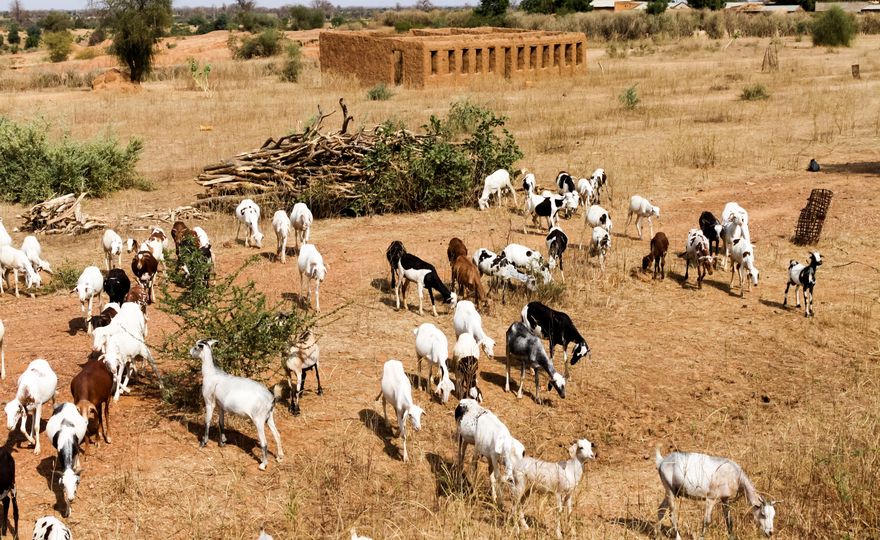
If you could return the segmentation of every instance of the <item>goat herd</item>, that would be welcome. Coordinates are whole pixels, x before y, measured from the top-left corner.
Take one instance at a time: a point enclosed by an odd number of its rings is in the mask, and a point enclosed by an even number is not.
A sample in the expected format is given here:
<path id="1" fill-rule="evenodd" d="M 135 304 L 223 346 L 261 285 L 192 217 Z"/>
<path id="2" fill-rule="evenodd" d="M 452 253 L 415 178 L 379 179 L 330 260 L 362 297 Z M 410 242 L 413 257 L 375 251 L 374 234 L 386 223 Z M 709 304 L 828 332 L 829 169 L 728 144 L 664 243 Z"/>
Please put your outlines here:
<path id="1" fill-rule="evenodd" d="M 474 469 L 482 456 L 488 459 L 492 499 L 497 500 L 497 475 L 512 494 L 515 527 L 528 527 L 520 503 L 529 488 L 554 493 L 558 501 L 557 536 L 562 536 L 561 518 L 572 513 L 572 496 L 582 477 L 584 463 L 597 457 L 596 445 L 583 438 L 571 444 L 568 461 L 546 462 L 525 455 L 525 449 L 496 415 L 482 406 L 483 394 L 477 383 L 480 355 L 493 359 L 495 342 L 483 329 L 481 314 L 491 304 L 481 276 L 489 275 L 491 288 L 502 288 L 502 301 L 509 285 L 533 290 L 550 282 L 555 269 L 564 281 L 563 260 L 569 239 L 559 224 L 559 216 L 572 216 L 583 205 L 585 223 L 592 227 L 590 254 L 598 257 L 601 269 L 611 245 L 612 217 L 599 203 L 608 180 L 604 170 L 600 169 L 576 184 L 569 173 L 559 172 L 556 192 L 537 192 L 535 175 L 524 171 L 522 186 L 527 195 L 524 226 L 546 219 L 547 258 L 527 246 L 512 243 L 498 254 L 481 247 L 470 256 L 462 240 L 453 237 L 447 250 L 453 284 L 446 287 L 433 265 L 408 252 L 400 241 L 392 241 L 386 252 L 398 310 L 411 282 L 418 288 L 419 314 L 423 313 L 423 289 L 427 289 L 435 317 L 434 291 L 452 308 L 456 339 L 451 360 L 446 335 L 428 322 L 414 329 L 419 381 L 445 404 L 454 391 L 460 400 L 455 410 L 459 475 L 467 446 L 474 445 Z M 157 226 L 141 244 L 107 229 L 101 239 L 107 272 L 91 265 L 83 271 L 74 290 L 80 301 L 94 353 L 71 382 L 72 402 L 54 407 L 57 378 L 46 359 L 33 360 L 18 380 L 17 395 L 5 405 L 9 431 L 18 428 L 39 455 L 41 404 L 52 401 L 54 409 L 45 430 L 58 454 L 56 465 L 65 502 L 63 517 L 68 517 L 79 483 L 81 445 L 95 431 L 110 443 L 109 406 L 126 392 L 136 359 L 149 363 L 161 387 L 162 380 L 147 344 L 147 307 L 153 300 L 153 284 L 165 265 L 164 253 L 169 244 L 164 231 Z M 764 534 L 773 533 L 774 503 L 760 495 L 742 469 L 731 460 L 702 454 L 674 452 L 664 457 L 657 450 L 655 463 L 666 495 L 658 510 L 658 525 L 668 512 L 677 538 L 676 499 L 683 496 L 706 501 L 703 532 L 717 501 L 721 503 L 729 533 L 733 534 L 729 503 L 744 495 Z M 546 387 L 565 399 L 569 368 L 592 351 L 568 315 L 538 302 L 529 302 L 506 332 L 506 392 L 510 391 L 511 365 L 520 367 L 518 395 L 521 399 L 526 368 L 534 372 L 535 400 L 540 404 L 540 373 L 550 378 Z M 189 355 L 201 360 L 206 417 L 201 447 L 207 444 L 214 407 L 219 409 L 219 444 L 224 445 L 225 412 L 248 416 L 255 424 L 262 454 L 259 469 L 264 470 L 269 462 L 265 425 L 275 438 L 278 462 L 284 455 L 273 412 L 276 396 L 260 383 L 223 372 L 213 363 L 212 340 L 204 339 L 194 344 Z M 724 265 L 731 264 L 731 284 L 737 272 L 743 294 L 743 270 L 756 287 L 759 275 L 750 238 L 748 212 L 736 203 L 727 203 L 719 220 L 710 212 L 703 212 L 685 242 L 686 282 L 691 265 L 696 268 L 698 285 L 717 265 L 723 243 Z M 279 209 L 271 220 L 277 239 L 276 260 L 285 263 L 289 233 L 295 232 L 301 292 L 305 278 L 309 304 L 314 284 L 314 308 L 320 312 L 319 288 L 329 269 L 318 249 L 308 241 L 314 218 L 305 203 L 297 203 L 289 214 Z M 379 394 L 387 422 L 387 405 L 394 407 L 404 462 L 408 461 L 407 422 L 418 432 L 423 411 L 414 401 L 410 380 L 399 360 L 384 363 Z M 23 275 L 28 289 L 41 286 L 40 271 L 52 272 L 35 237 L 27 236 L 18 250 L 0 220 L 0 266 L 6 282 L 12 273 L 18 297 L 18 275 Z M 312 331 L 290 345 L 283 362 L 291 392 L 290 411 L 297 416 L 306 370 L 315 370 L 320 395 L 319 347 Z M 645 219 L 651 231 L 650 252 L 642 261 L 643 272 L 653 265 L 653 277 L 663 279 L 669 242 L 663 231 L 654 234 L 652 218 L 660 218 L 660 209 L 636 194 L 630 200 L 627 227 L 633 217 L 640 240 Z M 7 450 L 0 449 L 0 498 L 3 502 L 2 535 L 7 531 L 8 506 L 12 503 L 15 535 L 19 529 L 14 460 Z M 803 290 L 806 316 L 812 315 L 812 292 L 821 256 L 813 251 L 807 266 L 791 260 L 785 302 L 791 285 Z M 177 250 L 187 244 L 213 266 L 214 254 L 208 234 L 200 227 L 190 229 L 178 220 L 170 231 Z M 246 198 L 234 211 L 238 224 L 246 227 L 245 246 L 262 247 L 259 205 Z M 490 196 L 508 190 L 518 204 L 509 172 L 500 170 L 486 177 L 478 208 L 488 209 Z M 37 521 L 34 539 L 70 538 L 70 530 L 54 516 L 46 516 Z M 133 282 L 121 267 L 123 249 L 134 254 L 131 265 Z M 564 375 L 557 372 L 552 361 L 556 346 L 562 347 Z M 0 368 L 5 379 L 4 325 L 0 320 Z M 93 302 L 106 293 L 110 301 L 93 317 Z M 428 361 L 427 377 L 422 378 L 422 361 Z M 549 356 L 541 339 L 549 341 Z M 474 301 L 462 300 L 469 293 Z"/>

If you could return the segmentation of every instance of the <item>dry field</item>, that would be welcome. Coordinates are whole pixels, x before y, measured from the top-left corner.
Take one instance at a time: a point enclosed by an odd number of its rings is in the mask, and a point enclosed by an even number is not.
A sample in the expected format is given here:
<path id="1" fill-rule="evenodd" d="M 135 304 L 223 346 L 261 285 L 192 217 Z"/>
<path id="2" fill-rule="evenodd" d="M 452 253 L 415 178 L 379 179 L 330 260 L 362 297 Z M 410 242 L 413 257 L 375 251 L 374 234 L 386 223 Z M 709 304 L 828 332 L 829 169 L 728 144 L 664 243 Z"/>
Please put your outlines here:
<path id="1" fill-rule="evenodd" d="M 605 274 L 574 244 L 567 254 L 566 289 L 557 307 L 571 315 L 593 349 L 592 361 L 577 365 L 566 397 L 538 407 L 528 384 L 522 401 L 504 392 L 503 335 L 527 299 L 517 295 L 483 319 L 487 330 L 498 342 L 496 362 L 481 361 L 481 383 L 487 404 L 536 457 L 557 461 L 574 438 L 586 437 L 599 444 L 599 459 L 590 464 L 574 517 L 580 538 L 648 538 L 662 491 L 653 463 L 654 445 L 731 456 L 744 466 L 760 491 L 780 500 L 776 533 L 783 538 L 880 538 L 880 417 L 877 231 L 880 226 L 880 37 L 860 37 L 852 49 L 830 51 L 787 40 L 780 49 L 780 73 L 759 73 L 766 40 L 737 40 L 733 43 L 692 40 L 654 45 L 619 60 L 594 54 L 585 78 L 524 85 L 493 83 L 465 90 L 398 91 L 389 102 L 367 102 L 364 89 L 342 79 L 323 80 L 313 65 L 296 86 L 262 74 L 264 63 L 220 63 L 211 96 L 190 90 L 182 79 L 151 83 L 138 92 L 41 91 L 2 94 L 0 113 L 21 121 L 41 115 L 79 138 L 106 132 L 146 142 L 140 169 L 158 188 L 151 192 L 127 192 L 85 205 L 86 213 L 111 217 L 173 207 L 193 201 L 199 167 L 303 126 L 320 102 L 327 109 L 345 95 L 358 123 L 369 126 L 393 116 L 416 126 L 462 97 L 504 113 L 525 154 L 524 163 L 546 188 L 561 168 L 585 176 L 599 165 L 607 169 L 613 189 L 614 245 Z M 543 248 L 543 234 L 522 234 L 520 209 L 496 208 L 482 214 L 476 210 L 318 221 L 312 235 L 331 268 L 321 295 L 325 310 L 339 310 L 320 322 L 325 396 L 314 395 L 314 377 L 309 377 L 300 418 L 276 409 L 287 457 L 258 472 L 253 426 L 233 420 L 230 445 L 199 447 L 200 414 L 168 411 L 149 388 L 139 387 L 112 409 L 113 445 L 88 448 L 80 490 L 68 523 L 77 538 L 255 539 L 261 526 L 278 538 L 344 538 L 351 527 L 375 538 L 507 538 L 514 534 L 505 514 L 488 501 L 485 464 L 480 468 L 475 495 L 450 481 L 454 399 L 444 407 L 419 390 L 414 398 L 427 409 L 422 431 L 410 439 L 411 464 L 404 464 L 376 401 L 382 362 L 393 356 L 415 370 L 412 328 L 428 320 L 453 335 L 447 307 L 436 318 L 395 310 L 383 250 L 393 238 L 436 265 L 446 280 L 445 247 L 451 236 L 461 236 L 470 249 L 515 241 Z M 700 290 L 682 282 L 683 264 L 672 255 L 668 280 L 653 282 L 632 272 L 648 248 L 624 227 L 626 203 L 633 192 L 648 196 L 662 208 L 662 228 L 678 252 L 701 211 L 736 200 L 750 211 L 762 283 L 743 297 L 727 288 L 729 274 L 715 272 Z M 32 358 L 46 357 L 59 374 L 59 399 L 69 399 L 69 383 L 89 349 L 76 300 L 61 293 L 31 299 L 0 298 L 0 316 L 6 323 L 9 378 L 0 384 L 3 399 L 13 396 L 17 376 Z M 836 193 L 819 247 L 826 262 L 819 270 L 814 319 L 781 305 L 788 261 L 808 254 L 789 242 L 800 209 L 816 186 Z M 56 509 L 60 493 L 52 482 L 53 451 L 47 440 L 37 458 L 15 433 L 6 441 L 17 462 L 23 538 L 28 537 L 34 520 Z M 74 238 L 45 237 L 44 251 L 56 267 L 65 258 L 80 267 L 101 262 L 98 234 Z M 233 218 L 219 214 L 203 225 L 214 238 L 221 271 L 236 267 L 251 251 L 234 242 Z M 274 298 L 298 292 L 295 264 L 280 265 L 265 259 L 247 271 Z M 526 509 L 534 525 L 522 538 L 553 535 L 552 499 L 532 496 Z M 681 529 L 686 537 L 699 534 L 702 505 L 685 502 Z M 733 506 L 739 538 L 755 538 L 758 533 L 742 500 Z M 635 82 L 643 103 L 634 111 L 623 111 L 616 95 Z M 737 99 L 744 85 L 765 84 L 771 99 L 749 103 Z M 575 244 L 585 238 L 580 215 L 562 224 Z M 153 309 L 149 341 L 160 339 L 169 322 Z M 3 205 L 0 214 L 11 231 L 20 208 Z M 709 538 L 725 537 L 721 516 L 716 514 Z M 821 174 L 804 172 L 811 156 L 824 165 Z M 861 63 L 862 80 L 849 77 L 852 63 Z M 264 220 L 267 247 L 273 242 L 270 224 Z"/>

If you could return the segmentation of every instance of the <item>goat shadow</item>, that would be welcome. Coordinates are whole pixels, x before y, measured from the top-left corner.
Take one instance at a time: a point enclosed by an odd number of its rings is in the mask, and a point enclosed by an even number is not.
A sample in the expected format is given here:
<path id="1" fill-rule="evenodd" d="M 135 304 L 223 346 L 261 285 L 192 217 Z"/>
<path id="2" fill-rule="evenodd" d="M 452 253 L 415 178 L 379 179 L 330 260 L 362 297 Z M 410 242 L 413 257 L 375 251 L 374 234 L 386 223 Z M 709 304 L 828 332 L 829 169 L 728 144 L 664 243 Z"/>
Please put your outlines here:
<path id="1" fill-rule="evenodd" d="M 471 493 L 472 487 L 465 476 L 460 474 L 453 461 L 448 461 L 438 454 L 429 452 L 426 457 L 435 478 L 435 493 L 437 497 L 447 497 L 455 495 L 463 496 Z"/>
<path id="2" fill-rule="evenodd" d="M 654 538 L 655 528 L 655 523 L 643 519 L 630 517 L 611 518 L 608 522 L 608 524 L 622 526 L 638 534 Z M 672 529 L 671 527 L 661 525 L 660 530 L 660 537 L 667 538 Z"/>
<path id="3" fill-rule="evenodd" d="M 555 389 L 546 390 L 546 374 L 542 372 L 539 375 L 539 383 L 542 390 L 542 406 L 554 407 L 554 400 L 551 396 L 555 394 Z M 534 374 L 531 369 L 527 369 L 523 378 L 523 395 L 528 396 L 537 403 L 536 394 L 530 390 L 534 387 Z M 506 379 L 505 375 L 485 371 L 481 373 L 482 379 L 491 384 L 493 384 L 504 390 Z M 515 366 L 511 366 L 510 389 L 510 393 L 516 395 L 519 385 L 518 374 L 519 368 Z"/>
<path id="4" fill-rule="evenodd" d="M 294 292 L 285 292 L 281 295 L 284 300 L 294 302 L 299 308 L 308 310 L 311 306 L 307 296 L 303 296 L 298 293 Z"/>
<path id="5" fill-rule="evenodd" d="M 37 468 L 37 472 L 46 480 L 48 489 L 56 496 L 56 501 L 53 509 L 63 516 L 66 506 L 63 490 L 58 480 L 61 477 L 60 472 L 56 473 L 55 468 L 56 456 L 50 456 L 41 460 Z"/>
<path id="6" fill-rule="evenodd" d="M 391 286 L 390 280 L 385 278 L 375 278 L 370 281 L 370 286 L 377 290 L 381 292 L 389 293 L 393 293 L 395 291 Z"/>
<path id="7" fill-rule="evenodd" d="M 880 162 L 875 161 L 869 162 L 850 162 L 838 164 L 827 164 L 821 165 L 820 171 L 823 173 L 838 174 L 862 174 L 875 176 L 880 174 Z"/>
<path id="8" fill-rule="evenodd" d="M 391 419 L 397 416 L 389 416 L 389 423 L 386 422 L 382 414 L 371 409 L 362 409 L 358 414 L 360 419 L 364 426 L 370 429 L 384 444 L 384 450 L 386 454 L 393 459 L 402 461 L 402 451 L 391 441 L 394 437 L 390 422 L 396 421 Z"/>
<path id="9" fill-rule="evenodd" d="M 75 336 L 79 331 L 87 332 L 87 326 L 86 317 L 82 316 L 83 317 L 76 317 L 69 320 L 68 325 L 68 334 L 71 336 Z"/>
<path id="10" fill-rule="evenodd" d="M 794 306 L 786 306 L 781 302 L 776 301 L 762 298 L 758 301 L 762 304 L 766 306 L 782 310 L 787 311 L 791 310 Z"/>
<path id="11" fill-rule="evenodd" d="M 259 463 L 262 461 L 259 443 L 255 438 L 230 428 L 228 421 L 224 433 L 226 436 L 226 445 L 232 445 L 239 448 Z M 204 434 L 204 423 L 190 421 L 183 418 L 171 418 L 177 420 L 184 425 L 190 433 L 196 436 L 198 442 L 200 443 Z M 212 420 L 208 444 L 205 448 L 212 446 L 219 446 L 219 428 L 217 411 L 215 411 Z M 269 448 L 269 455 L 277 457 L 278 448 L 274 446 L 274 440 L 270 431 L 267 425 L 266 429 L 267 445 Z M 232 414 L 227 414 L 227 420 Z M 249 422 L 252 427 L 254 425 Z"/>
<path id="12" fill-rule="evenodd" d="M 9 430 L 5 444 L 4 442 L 3 448 L 11 454 L 15 450 L 21 449 L 29 452 L 33 450 L 33 446 L 29 443 L 20 430 L 20 423 L 17 423 L 14 430 Z M 46 438 L 45 429 L 48 423 L 48 419 L 52 416 L 54 410 L 48 402 L 43 404 L 39 429 L 37 435 Z M 31 425 L 31 419 L 32 417 L 29 413 L 26 426 Z M 55 407 L 61 405 L 60 400 Z M 48 443 L 51 448 L 51 440 Z"/>

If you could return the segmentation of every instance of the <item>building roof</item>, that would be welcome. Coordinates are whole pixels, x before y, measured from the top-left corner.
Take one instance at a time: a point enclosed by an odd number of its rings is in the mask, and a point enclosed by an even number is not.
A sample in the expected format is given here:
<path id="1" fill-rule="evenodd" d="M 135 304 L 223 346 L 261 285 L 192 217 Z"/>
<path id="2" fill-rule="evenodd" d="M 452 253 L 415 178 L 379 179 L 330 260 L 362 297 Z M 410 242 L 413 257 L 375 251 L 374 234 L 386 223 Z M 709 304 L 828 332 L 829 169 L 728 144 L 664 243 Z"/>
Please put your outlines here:
<path id="1" fill-rule="evenodd" d="M 815 7 L 815 12 L 823 12 L 828 10 L 833 6 L 839 6 L 843 11 L 851 13 L 859 13 L 867 6 L 871 4 L 868 2 L 860 2 L 856 1 L 852 2 L 846 1 L 848 2 L 816 2 Z"/>
<path id="2" fill-rule="evenodd" d="M 611 9 L 611 10 L 615 9 L 616 0 L 592 0 L 591 5 L 594 10 L 599 9 Z"/>
<path id="3" fill-rule="evenodd" d="M 800 5 L 786 5 L 764 4 L 760 2 L 727 2 L 724 9 L 745 13 L 792 13 L 804 11 Z"/>

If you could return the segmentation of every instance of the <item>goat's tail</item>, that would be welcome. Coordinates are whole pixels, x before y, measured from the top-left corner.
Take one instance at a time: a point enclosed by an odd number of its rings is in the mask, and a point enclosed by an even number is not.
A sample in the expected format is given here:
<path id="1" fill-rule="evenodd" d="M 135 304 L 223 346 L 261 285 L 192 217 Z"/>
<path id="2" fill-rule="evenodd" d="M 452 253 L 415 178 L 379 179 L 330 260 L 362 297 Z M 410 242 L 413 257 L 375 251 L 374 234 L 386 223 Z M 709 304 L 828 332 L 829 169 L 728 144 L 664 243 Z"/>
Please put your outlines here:
<path id="1" fill-rule="evenodd" d="M 658 443 L 655 447 L 655 460 L 656 468 L 660 469 L 659 468 L 662 462 L 663 458 L 663 457 L 660 451 L 660 446 Z"/>
<path id="2" fill-rule="evenodd" d="M 381 388 L 378 394 L 375 399 L 375 401 L 378 401 L 383 395 L 383 390 L 382 392 Z"/>
<path id="3" fill-rule="evenodd" d="M 677 258 L 678 257 L 683 259 L 687 257 L 687 252 L 685 251 L 686 252 L 681 252 L 677 254 Z"/>

